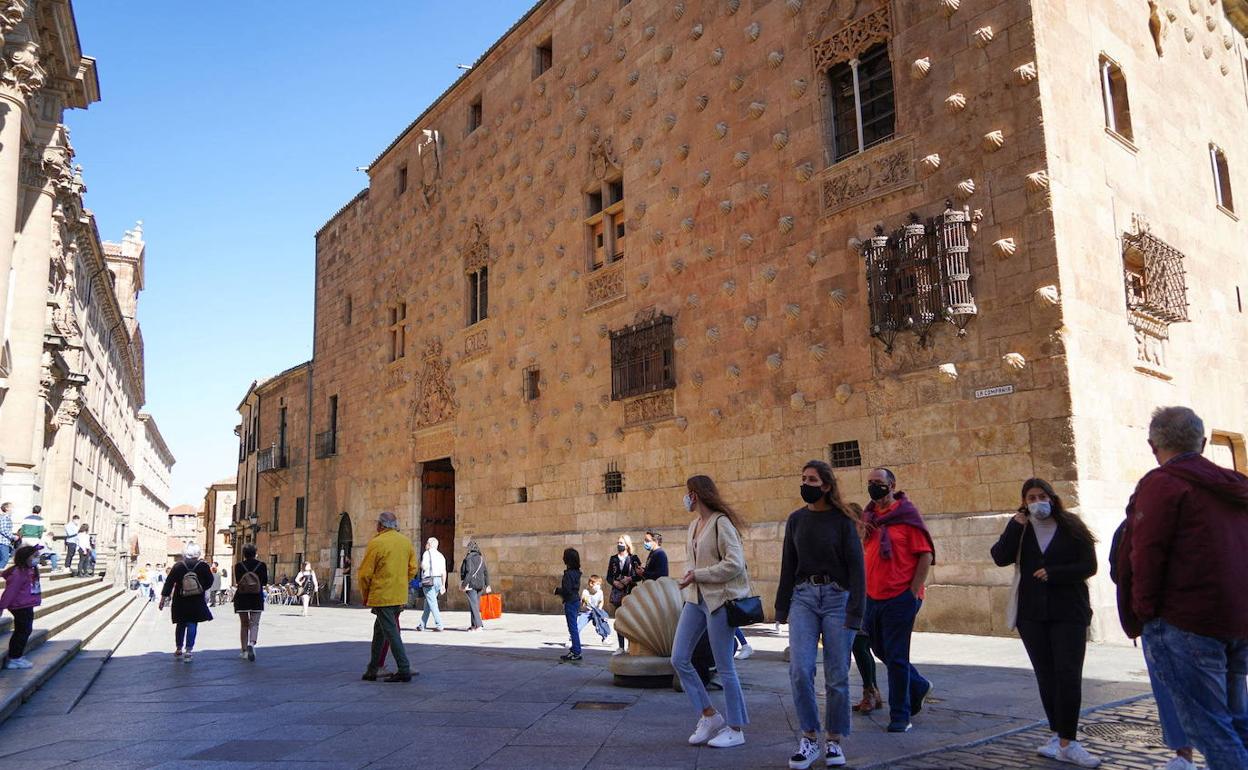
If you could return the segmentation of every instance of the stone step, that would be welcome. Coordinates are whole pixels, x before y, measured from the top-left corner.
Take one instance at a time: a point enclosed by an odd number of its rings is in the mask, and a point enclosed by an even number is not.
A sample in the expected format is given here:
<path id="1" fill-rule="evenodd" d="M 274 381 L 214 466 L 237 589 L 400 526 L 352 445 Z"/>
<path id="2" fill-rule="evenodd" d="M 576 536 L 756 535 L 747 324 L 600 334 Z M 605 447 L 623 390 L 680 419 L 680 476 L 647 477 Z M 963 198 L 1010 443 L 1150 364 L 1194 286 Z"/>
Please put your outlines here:
<path id="1" fill-rule="evenodd" d="M 68 574 L 57 574 L 53 575 L 41 574 L 42 592 L 44 603 L 53 597 L 91 583 L 100 583 L 102 578 L 94 577 L 79 578 Z M 0 591 L 3 590 L 4 581 L 0 578 Z"/>
<path id="2" fill-rule="evenodd" d="M 66 590 L 60 590 L 50 597 L 45 593 L 43 602 L 35 610 L 35 627 L 39 629 L 41 619 L 49 616 L 80 601 L 87 599 L 97 594 L 110 590 L 113 587 L 105 583 L 99 578 L 82 578 L 75 584 L 70 584 Z M 0 619 L 0 634 L 12 630 L 13 620 L 11 613 L 5 613 Z"/>
<path id="3" fill-rule="evenodd" d="M 27 644 L 27 651 L 32 650 L 71 626 L 108 602 L 122 591 L 105 586 L 103 590 L 91 591 L 73 601 L 60 605 L 51 612 L 36 616 L 31 637 Z M 0 668 L 8 661 L 7 648 L 11 630 L 11 623 L 0 636 Z M 7 673 L 7 669 L 0 672 Z"/>
<path id="4" fill-rule="evenodd" d="M 58 671 L 73 660 L 78 653 L 108 628 L 108 635 L 102 638 L 98 649 L 108 649 L 109 656 L 146 606 L 136 601 L 135 593 L 114 589 L 60 610 L 47 618 L 48 624 L 41 627 L 38 621 L 24 656 L 34 665 L 30 670 L 0 670 L 0 722 L 4 721 L 24 702 L 29 699 Z M 66 712 L 82 695 L 66 682 L 57 690 L 49 694 L 48 708 L 55 708 L 52 703 L 64 703 L 67 696 L 72 702 L 65 708 Z M 139 605 L 115 629 L 111 627 L 115 619 L 135 604 Z M 97 668 L 86 670 L 87 677 L 82 693 L 98 673 Z M 100 661 L 98 653 L 93 656 L 101 666 L 107 655 Z M 0 636 L 0 644 L 7 644 L 7 639 Z M 113 640 L 112 648 L 106 643 Z"/>

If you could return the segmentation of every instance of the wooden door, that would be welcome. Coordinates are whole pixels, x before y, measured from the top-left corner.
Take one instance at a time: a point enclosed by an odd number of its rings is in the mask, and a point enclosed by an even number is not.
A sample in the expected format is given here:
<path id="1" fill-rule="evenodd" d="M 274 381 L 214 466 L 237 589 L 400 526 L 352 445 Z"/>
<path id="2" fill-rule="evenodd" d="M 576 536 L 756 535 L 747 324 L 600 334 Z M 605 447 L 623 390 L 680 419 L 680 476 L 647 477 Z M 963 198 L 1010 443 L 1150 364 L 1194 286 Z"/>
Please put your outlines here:
<path id="1" fill-rule="evenodd" d="M 422 473 L 422 499 L 420 541 L 418 547 L 423 554 L 424 544 L 430 536 L 439 540 L 439 550 L 445 557 L 447 562 L 448 580 L 458 572 L 458 563 L 455 559 L 455 504 L 454 471 L 448 458 L 424 463 Z"/>

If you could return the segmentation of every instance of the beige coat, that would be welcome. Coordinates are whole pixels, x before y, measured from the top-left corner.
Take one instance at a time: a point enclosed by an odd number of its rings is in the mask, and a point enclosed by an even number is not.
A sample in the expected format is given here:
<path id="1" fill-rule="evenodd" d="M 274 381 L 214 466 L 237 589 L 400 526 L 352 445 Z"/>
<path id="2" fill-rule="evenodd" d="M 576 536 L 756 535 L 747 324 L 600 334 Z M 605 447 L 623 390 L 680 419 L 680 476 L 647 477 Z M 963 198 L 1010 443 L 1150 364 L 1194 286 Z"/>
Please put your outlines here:
<path id="1" fill-rule="evenodd" d="M 699 589 L 710 613 L 716 611 L 728 600 L 750 596 L 750 583 L 740 534 L 727 517 L 717 513 L 712 522 L 705 527 L 695 544 L 694 534 L 698 519 L 690 523 L 687 536 L 687 552 L 692 558 L 686 569 L 694 572 L 695 582 L 682 590 L 682 598 L 687 602 L 697 604 Z"/>

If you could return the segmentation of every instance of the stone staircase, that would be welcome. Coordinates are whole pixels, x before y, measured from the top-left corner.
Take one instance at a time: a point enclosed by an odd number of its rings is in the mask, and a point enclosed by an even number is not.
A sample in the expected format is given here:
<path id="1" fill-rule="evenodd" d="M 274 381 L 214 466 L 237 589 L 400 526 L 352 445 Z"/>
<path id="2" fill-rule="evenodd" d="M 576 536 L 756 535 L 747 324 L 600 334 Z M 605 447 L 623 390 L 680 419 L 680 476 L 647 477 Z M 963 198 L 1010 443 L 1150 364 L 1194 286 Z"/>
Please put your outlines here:
<path id="1" fill-rule="evenodd" d="M 24 655 L 34 666 L 27 670 L 9 670 L 0 668 L 0 721 L 5 719 L 40 688 L 48 679 L 85 649 L 95 651 L 101 665 L 132 625 L 147 603 L 123 586 L 114 586 L 109 578 L 100 577 L 98 566 L 94 575 L 82 579 L 61 570 L 53 573 L 41 567 L 42 603 L 35 610 L 34 629 Z M 0 619 L 0 667 L 7 661 L 7 651 L 13 625 L 12 616 L 6 611 Z M 102 657 L 98 653 L 99 641 L 110 640 Z"/>

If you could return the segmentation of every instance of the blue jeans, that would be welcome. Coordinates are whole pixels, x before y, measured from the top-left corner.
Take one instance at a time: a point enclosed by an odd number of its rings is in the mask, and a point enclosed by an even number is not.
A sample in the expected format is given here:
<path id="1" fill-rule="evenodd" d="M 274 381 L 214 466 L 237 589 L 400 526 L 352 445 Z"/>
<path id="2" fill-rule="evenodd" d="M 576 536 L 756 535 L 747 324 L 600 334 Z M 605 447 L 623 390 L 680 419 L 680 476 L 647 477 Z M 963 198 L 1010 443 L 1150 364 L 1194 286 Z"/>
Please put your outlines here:
<path id="1" fill-rule="evenodd" d="M 0 539 L 5 539 L 5 542 L 0 543 L 0 568 L 4 568 L 8 563 L 12 554 L 13 550 L 7 539 L 0 535 Z"/>
<path id="2" fill-rule="evenodd" d="M 436 628 L 440 629 L 443 627 L 438 604 L 438 596 L 442 589 L 442 578 L 434 578 L 434 585 L 430 586 L 422 586 L 422 590 L 425 600 L 425 604 L 420 623 L 420 628 L 426 628 L 431 614 Z"/>
<path id="3" fill-rule="evenodd" d="M 175 641 L 178 649 L 184 649 L 189 652 L 193 649 L 196 640 L 198 623 L 192 622 L 187 623 L 177 623 L 175 626 Z"/>
<path id="4" fill-rule="evenodd" d="M 579 623 L 580 607 L 580 602 L 579 598 L 574 601 L 564 603 L 564 611 L 571 642 L 571 653 L 577 655 L 581 655 L 582 649 L 580 638 L 580 627 Z"/>
<path id="5" fill-rule="evenodd" d="M 909 722 L 912 702 L 927 692 L 931 685 L 910 662 L 910 646 L 914 623 L 922 603 L 911 591 L 907 590 L 895 597 L 885 600 L 866 599 L 864 626 L 871 639 L 873 653 L 886 664 L 889 689 L 890 722 L 902 724 Z"/>
<path id="6" fill-rule="evenodd" d="M 708 636 L 716 666 L 725 694 L 726 707 L 724 716 L 729 726 L 742 727 L 749 722 L 743 694 L 734 663 L 734 629 L 728 624 L 726 608 L 721 607 L 711 614 L 703 600 L 696 604 L 684 603 L 674 638 L 671 662 L 679 678 L 683 689 L 699 712 L 712 707 L 708 693 L 692 662 L 693 653 L 704 632 Z"/>
<path id="7" fill-rule="evenodd" d="M 1181 726 L 1192 744 L 1204 754 L 1210 770 L 1240 770 L 1248 765 L 1248 639 L 1225 640 L 1184 631 L 1159 618 L 1148 622 L 1143 629 L 1144 651 L 1148 665 L 1170 694 Z"/>
<path id="8" fill-rule="evenodd" d="M 789 616 L 790 662 L 789 671 L 792 694 L 801 730 L 806 733 L 818 733 L 820 726 L 815 686 L 815 674 L 820 636 L 823 641 L 823 655 L 826 704 L 826 729 L 828 734 L 846 736 L 851 733 L 851 707 L 849 691 L 849 650 L 855 633 L 845 628 L 848 592 L 829 585 L 815 585 L 805 582 L 796 586 L 793 592 Z"/>
<path id="9" fill-rule="evenodd" d="M 1157 677 L 1154 667 L 1149 661 L 1146 640 L 1140 640 L 1145 648 L 1145 661 L 1158 712 L 1160 725 L 1166 747 L 1172 750 L 1191 748 L 1192 745 L 1181 725 L 1170 693 Z"/>

